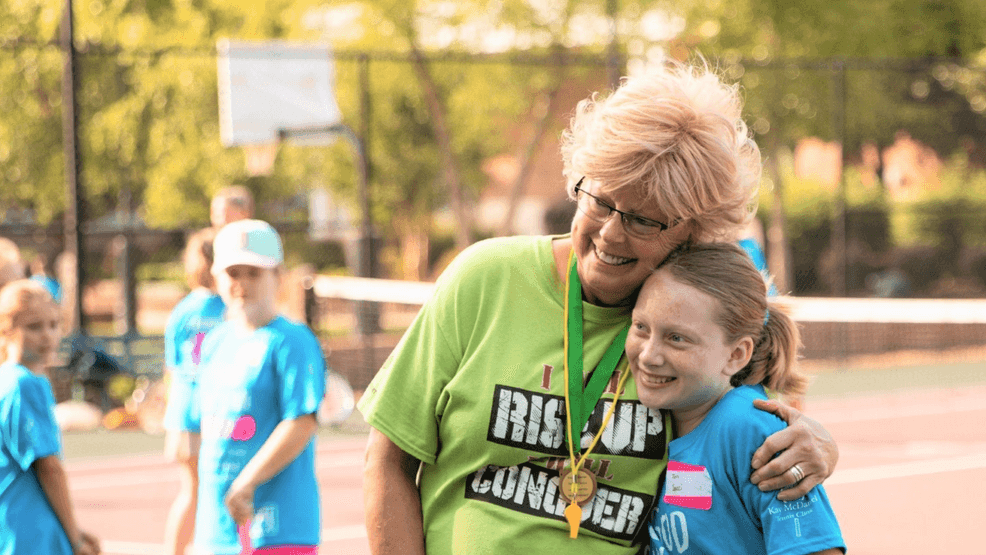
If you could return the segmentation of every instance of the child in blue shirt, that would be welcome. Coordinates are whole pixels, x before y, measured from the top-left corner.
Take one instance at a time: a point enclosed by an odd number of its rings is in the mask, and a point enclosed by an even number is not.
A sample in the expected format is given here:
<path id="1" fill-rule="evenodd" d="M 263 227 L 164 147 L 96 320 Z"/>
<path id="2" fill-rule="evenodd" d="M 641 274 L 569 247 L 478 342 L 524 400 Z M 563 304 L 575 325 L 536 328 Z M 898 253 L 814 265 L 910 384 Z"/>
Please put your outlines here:
<path id="1" fill-rule="evenodd" d="M 213 241 L 217 232 L 212 227 L 196 231 L 189 237 L 183 257 L 186 280 L 192 291 L 175 306 L 169 317 L 165 331 L 165 362 L 168 390 L 166 409 L 163 424 L 166 431 L 165 457 L 180 464 L 180 484 L 178 494 L 173 502 L 166 521 L 164 548 L 165 555 L 184 555 L 193 535 L 198 483 L 197 468 L 199 441 L 198 434 L 190 431 L 191 412 L 194 408 L 192 392 L 198 369 L 201 345 L 206 334 L 222 322 L 226 306 L 216 291 L 211 271 L 213 260 Z"/>
<path id="2" fill-rule="evenodd" d="M 277 314 L 275 303 L 284 255 L 278 233 L 267 223 L 257 220 L 242 220 L 228 224 L 219 231 L 214 242 L 213 276 L 226 306 L 226 320 L 206 336 L 201 348 L 201 361 L 195 388 L 197 411 L 193 411 L 192 429 L 200 432 L 199 487 L 194 544 L 199 552 L 213 555 L 290 553 L 300 555 L 316 554 L 320 538 L 319 496 L 314 464 L 314 435 L 317 429 L 316 413 L 324 394 L 326 368 L 321 348 L 310 328 Z"/>
<path id="3" fill-rule="evenodd" d="M 54 417 L 55 402 L 46 373 L 57 352 L 60 338 L 60 321 L 58 308 L 43 285 L 29 278 L 9 282 L 0 291 L 0 423 L 0 555 L 93 555 L 99 553 L 99 542 L 95 537 L 78 529 L 71 505 L 65 470 L 60 460 L 60 433 Z"/>
<path id="4" fill-rule="evenodd" d="M 740 247 L 729 243 L 686 245 L 673 252 L 645 282 L 637 300 L 625 348 L 641 402 L 651 408 L 669 409 L 674 419 L 674 439 L 670 442 L 668 468 L 657 508 L 649 525 L 651 555 L 690 554 L 768 554 L 775 555 L 838 554 L 846 551 L 837 521 L 822 485 L 818 485 L 800 499 L 784 502 L 773 492 L 763 492 L 748 480 L 750 461 L 767 436 L 785 427 L 783 420 L 753 407 L 753 399 L 767 399 L 765 387 L 782 394 L 802 394 L 808 379 L 795 369 L 799 336 L 796 325 L 781 308 L 769 302 L 764 278 Z M 797 463 L 790 471 L 796 483 L 805 478 Z"/>

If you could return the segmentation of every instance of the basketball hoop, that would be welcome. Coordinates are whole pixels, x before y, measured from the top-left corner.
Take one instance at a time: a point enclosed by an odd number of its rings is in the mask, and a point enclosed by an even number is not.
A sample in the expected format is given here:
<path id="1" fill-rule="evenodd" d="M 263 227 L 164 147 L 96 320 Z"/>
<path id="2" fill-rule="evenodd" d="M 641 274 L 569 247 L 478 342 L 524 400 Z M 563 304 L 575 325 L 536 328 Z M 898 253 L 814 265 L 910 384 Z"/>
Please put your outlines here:
<path id="1" fill-rule="evenodd" d="M 279 144 L 277 140 L 269 143 L 247 144 L 243 145 L 243 150 L 245 155 L 246 169 L 247 173 L 252 177 L 261 176 L 268 176 L 272 174 Z"/>

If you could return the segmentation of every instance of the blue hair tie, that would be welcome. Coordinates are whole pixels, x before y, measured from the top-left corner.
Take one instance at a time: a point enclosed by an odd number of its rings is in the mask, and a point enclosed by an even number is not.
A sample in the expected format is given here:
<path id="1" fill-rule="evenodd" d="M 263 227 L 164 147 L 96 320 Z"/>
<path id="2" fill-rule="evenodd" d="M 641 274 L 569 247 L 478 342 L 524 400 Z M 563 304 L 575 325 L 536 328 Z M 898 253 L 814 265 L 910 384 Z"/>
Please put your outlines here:
<path id="1" fill-rule="evenodd" d="M 769 307 L 765 310 L 765 314 L 763 320 L 763 325 L 766 326 L 769 320 Z"/>

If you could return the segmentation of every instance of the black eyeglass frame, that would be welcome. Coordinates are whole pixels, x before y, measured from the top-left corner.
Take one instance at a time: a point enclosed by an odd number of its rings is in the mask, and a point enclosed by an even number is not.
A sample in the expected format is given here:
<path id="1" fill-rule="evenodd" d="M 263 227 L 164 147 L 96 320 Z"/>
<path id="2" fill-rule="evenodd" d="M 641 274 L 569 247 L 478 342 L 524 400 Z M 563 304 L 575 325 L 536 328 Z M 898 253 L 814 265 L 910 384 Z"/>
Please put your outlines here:
<path id="1" fill-rule="evenodd" d="M 574 189 L 576 196 L 577 205 L 579 193 L 587 195 L 593 199 L 599 204 L 609 209 L 610 213 L 602 221 L 606 221 L 614 212 L 620 215 L 622 225 L 625 231 L 629 234 L 639 236 L 639 234 L 635 234 L 630 231 L 628 225 L 628 220 L 632 218 L 659 229 L 655 235 L 670 229 L 671 225 L 656 220 L 631 213 L 622 211 L 612 206 L 608 203 L 596 196 L 580 187 L 584 181 L 585 175 L 575 184 Z M 590 214 L 585 214 L 591 218 Z"/>

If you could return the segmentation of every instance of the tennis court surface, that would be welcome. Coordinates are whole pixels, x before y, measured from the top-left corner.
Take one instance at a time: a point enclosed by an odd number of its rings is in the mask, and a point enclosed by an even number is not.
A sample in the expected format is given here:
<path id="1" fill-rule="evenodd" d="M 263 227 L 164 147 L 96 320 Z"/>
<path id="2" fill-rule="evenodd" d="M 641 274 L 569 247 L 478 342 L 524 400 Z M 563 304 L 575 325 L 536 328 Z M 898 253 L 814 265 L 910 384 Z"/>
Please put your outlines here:
<path id="1" fill-rule="evenodd" d="M 852 555 L 865 555 L 946 553 L 956 555 L 983 553 L 981 533 L 986 506 L 986 369 L 986 361 L 945 364 L 930 364 L 877 369 L 841 369 L 821 371 L 806 400 L 806 412 L 823 423 L 839 443 L 841 456 L 837 471 L 826 484 Z M 161 439 L 128 432 L 102 432 L 94 435 L 68 434 L 65 441 L 69 480 L 80 524 L 102 538 L 104 553 L 120 555 L 149 555 L 161 553 L 165 515 L 178 486 L 176 472 L 160 455 Z M 318 443 L 317 466 L 322 492 L 323 536 L 322 553 L 361 555 L 369 553 L 363 525 L 361 480 L 365 427 L 356 414 L 339 430 L 322 432 Z"/>

